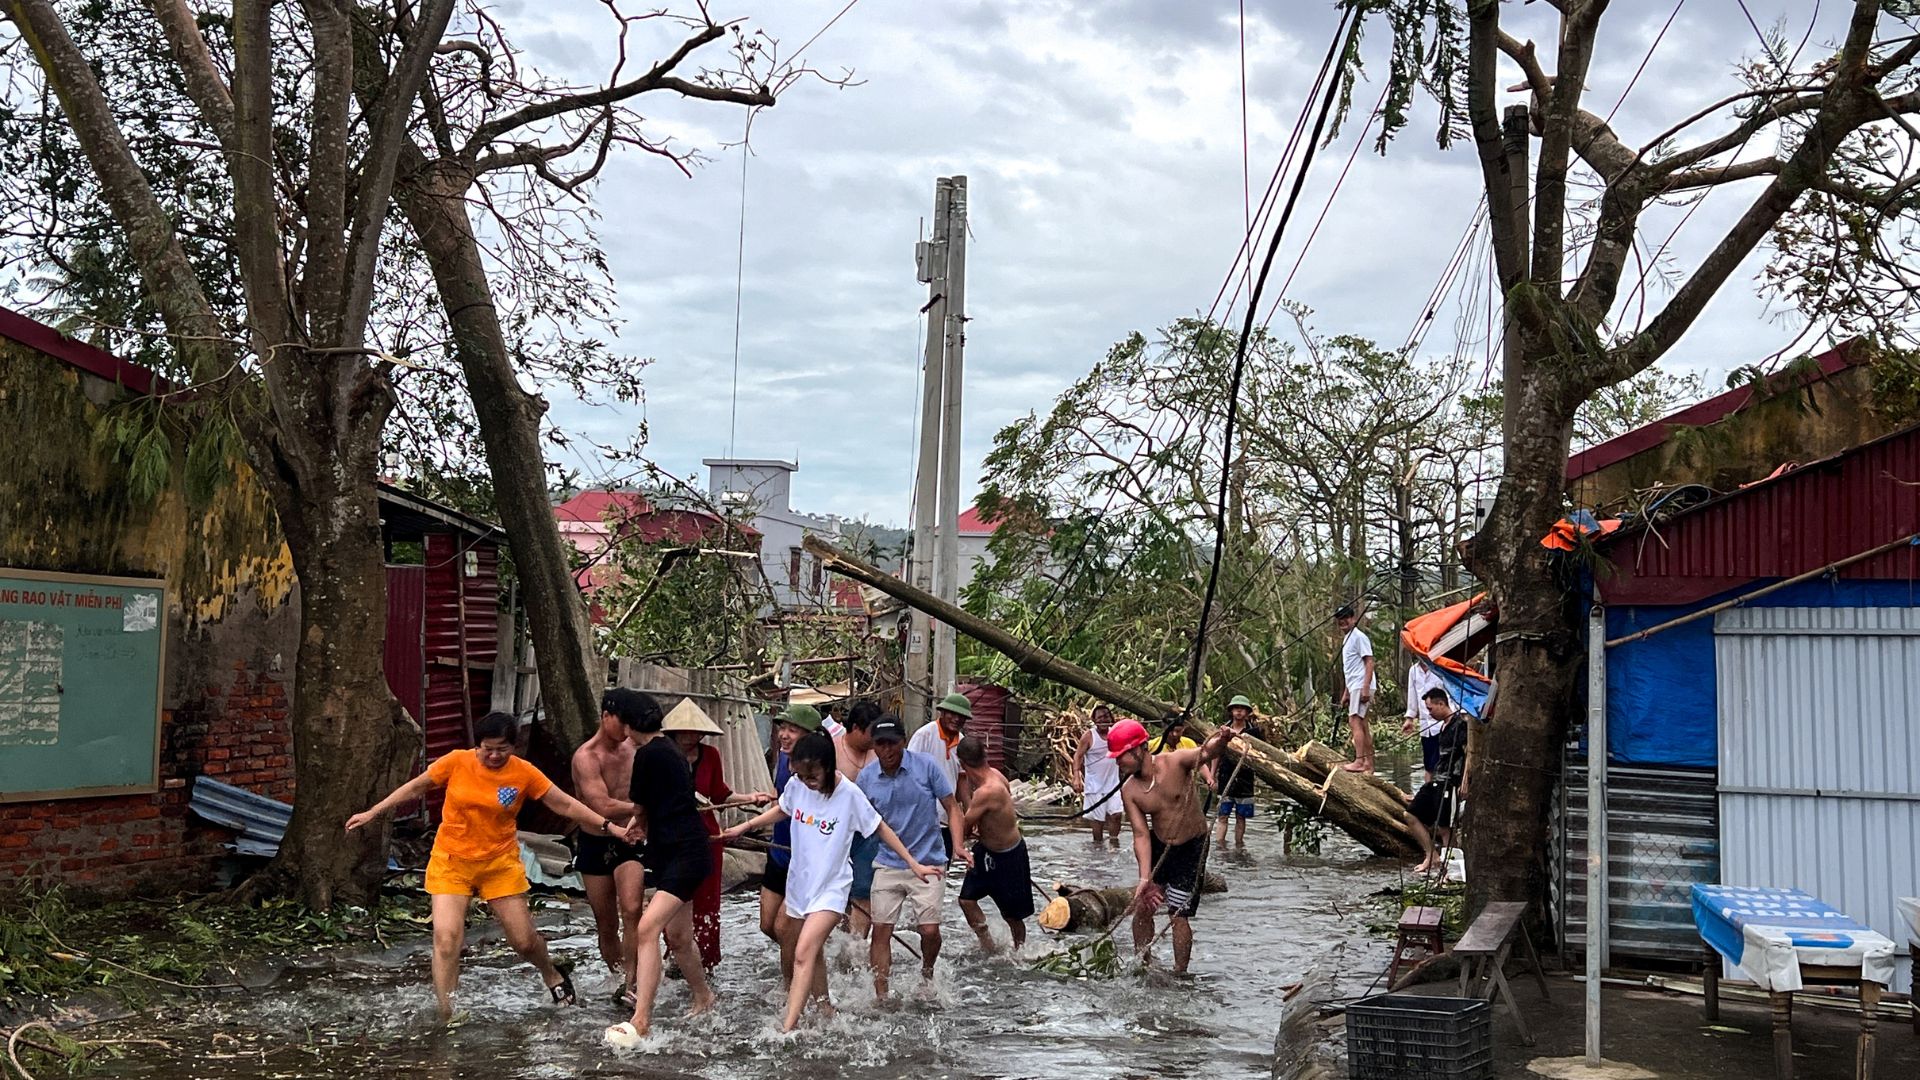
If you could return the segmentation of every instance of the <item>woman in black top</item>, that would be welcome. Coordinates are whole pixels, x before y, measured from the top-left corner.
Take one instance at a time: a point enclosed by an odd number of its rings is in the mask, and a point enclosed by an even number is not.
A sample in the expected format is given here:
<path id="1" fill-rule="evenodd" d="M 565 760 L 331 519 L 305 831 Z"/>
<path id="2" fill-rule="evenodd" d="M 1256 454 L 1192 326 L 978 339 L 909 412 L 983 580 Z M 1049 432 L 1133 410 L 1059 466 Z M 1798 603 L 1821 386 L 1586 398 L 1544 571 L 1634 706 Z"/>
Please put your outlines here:
<path id="1" fill-rule="evenodd" d="M 619 1046 L 629 1046 L 649 1034 L 652 1008 L 662 976 L 663 962 L 661 944 L 663 934 L 692 993 L 691 1017 L 706 1012 L 716 1003 L 694 941 L 690 901 L 712 866 L 708 837 L 696 804 L 692 772 L 685 756 L 671 740 L 660 733 L 663 718 L 656 705 L 639 724 L 630 724 L 637 747 L 634 757 L 629 799 L 642 810 L 647 827 L 645 866 L 649 883 L 658 890 L 645 907 L 638 927 L 636 1005 L 632 1020 L 608 1028 L 607 1041 Z"/>

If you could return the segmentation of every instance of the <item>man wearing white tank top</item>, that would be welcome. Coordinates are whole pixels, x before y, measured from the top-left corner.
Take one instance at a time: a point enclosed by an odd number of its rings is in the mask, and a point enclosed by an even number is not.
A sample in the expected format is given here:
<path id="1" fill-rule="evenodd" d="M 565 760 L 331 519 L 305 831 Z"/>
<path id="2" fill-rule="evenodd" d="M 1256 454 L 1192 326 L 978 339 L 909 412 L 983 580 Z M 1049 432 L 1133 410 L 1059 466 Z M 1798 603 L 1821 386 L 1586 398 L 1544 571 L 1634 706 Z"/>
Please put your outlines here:
<path id="1" fill-rule="evenodd" d="M 1092 715 L 1092 725 L 1080 738 L 1073 762 L 1073 786 L 1083 796 L 1083 814 L 1092 825 L 1094 845 L 1098 846 L 1110 833 L 1112 846 L 1117 847 L 1121 828 L 1122 805 L 1118 791 L 1120 779 L 1117 763 L 1110 757 L 1107 736 L 1112 724 L 1112 714 L 1107 705 L 1095 705 Z"/>

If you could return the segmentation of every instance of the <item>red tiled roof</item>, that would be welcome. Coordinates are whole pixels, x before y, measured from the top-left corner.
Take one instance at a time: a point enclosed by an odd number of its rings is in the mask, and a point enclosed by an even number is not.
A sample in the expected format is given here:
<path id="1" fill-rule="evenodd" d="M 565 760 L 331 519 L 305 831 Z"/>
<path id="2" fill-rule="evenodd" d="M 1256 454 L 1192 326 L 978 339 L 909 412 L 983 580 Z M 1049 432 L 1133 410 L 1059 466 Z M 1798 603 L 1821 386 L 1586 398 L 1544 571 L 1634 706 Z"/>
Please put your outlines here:
<path id="1" fill-rule="evenodd" d="M 651 512 L 652 506 L 641 494 L 629 492 L 584 491 L 556 506 L 554 512 L 556 519 L 564 521 L 576 521 L 594 524 L 607 524 L 645 515 Z"/>
<path id="2" fill-rule="evenodd" d="M 1788 387 L 1770 388 L 1763 386 L 1741 386 L 1682 409 L 1661 419 L 1574 454 L 1568 460 L 1566 478 L 1570 481 L 1589 475 L 1663 443 L 1674 427 L 1698 427 L 1722 420 L 1747 404 L 1758 395 L 1770 396 Z M 1867 351 L 1858 347 L 1858 341 L 1848 341 L 1815 358 L 1818 374 L 1807 372 L 1791 383 L 1796 388 L 1822 378 L 1830 377 L 1867 359 Z"/>
<path id="3" fill-rule="evenodd" d="M 957 533 L 963 536 L 991 536 L 996 532 L 1001 522 L 997 519 L 992 521 L 984 520 L 977 505 L 970 507 L 960 514 L 957 520 Z"/>

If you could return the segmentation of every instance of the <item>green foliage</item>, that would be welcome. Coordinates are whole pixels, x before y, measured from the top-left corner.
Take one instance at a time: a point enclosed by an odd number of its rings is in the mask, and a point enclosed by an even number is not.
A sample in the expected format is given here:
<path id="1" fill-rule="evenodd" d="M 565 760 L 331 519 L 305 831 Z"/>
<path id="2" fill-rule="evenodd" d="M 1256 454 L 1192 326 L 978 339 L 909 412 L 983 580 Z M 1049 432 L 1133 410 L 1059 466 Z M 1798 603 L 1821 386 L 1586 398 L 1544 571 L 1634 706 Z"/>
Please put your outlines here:
<path id="1" fill-rule="evenodd" d="M 141 899 L 105 903 L 76 901 L 60 890 L 13 894 L 0 909 L 0 1008 L 26 1011 L 87 989 L 106 989 L 136 1002 L 177 988 L 166 983 L 196 984 L 231 981 L 230 966 L 242 958 L 327 947 L 377 938 L 382 932 L 419 931 L 428 924 L 426 900 L 416 896 L 384 898 L 373 912 L 354 908 L 319 914 L 285 899 L 253 908 L 225 903 L 219 898 L 161 903 Z"/>
<path id="2" fill-rule="evenodd" d="M 1283 838 L 1283 850 L 1288 854 L 1319 855 L 1327 835 L 1327 824 L 1323 819 L 1291 800 L 1281 800 L 1274 805 L 1272 817 Z"/>
<path id="3" fill-rule="evenodd" d="M 1452 401 L 1459 381 L 1453 371 L 1347 335 L 1321 339 L 1305 325 L 1306 311 L 1296 309 L 1297 347 L 1262 330 L 1249 345 L 1235 458 L 1229 469 L 1226 541 L 1204 680 L 1207 694 L 1247 692 L 1274 712 L 1297 712 L 1327 698 L 1334 631 L 1328 616 L 1335 603 L 1371 591 L 1400 600 L 1400 547 L 1406 543 L 1413 602 L 1459 576 L 1455 542 L 1464 532 L 1474 469 L 1490 434 Z M 986 460 L 980 506 L 1000 523 L 963 602 L 968 609 L 1109 678 L 1171 700 L 1186 696 L 1189 649 L 1210 563 L 1221 468 L 1219 434 L 1236 335 L 1219 325 L 1186 318 L 1150 338 L 1137 332 L 1117 343 L 1045 413 L 1029 414 L 1000 431 Z M 1047 693 L 996 655 L 968 643 L 961 652 L 961 671 Z M 1397 610 L 1370 623 L 1379 655 L 1390 656 Z"/>
<path id="4" fill-rule="evenodd" d="M 1091 939 L 1078 941 L 1031 961 L 1030 967 L 1034 970 L 1064 978 L 1085 979 L 1111 979 L 1119 976 L 1124 970 L 1119 950 L 1111 934 L 1103 934 Z"/>
<path id="5" fill-rule="evenodd" d="M 1394 136 L 1407 125 L 1415 94 L 1425 89 L 1441 109 L 1436 139 L 1443 149 L 1465 134 L 1466 123 L 1463 82 L 1466 56 L 1465 13 L 1459 0 L 1339 0 L 1339 8 L 1354 12 L 1357 21 L 1341 57 L 1342 86 L 1337 116 L 1344 117 L 1351 107 L 1353 84 L 1365 74 L 1361 53 L 1362 33 L 1368 19 L 1376 17 L 1387 25 L 1391 36 L 1387 77 L 1387 92 L 1382 107 L 1382 127 L 1375 146 L 1383 154 Z"/>

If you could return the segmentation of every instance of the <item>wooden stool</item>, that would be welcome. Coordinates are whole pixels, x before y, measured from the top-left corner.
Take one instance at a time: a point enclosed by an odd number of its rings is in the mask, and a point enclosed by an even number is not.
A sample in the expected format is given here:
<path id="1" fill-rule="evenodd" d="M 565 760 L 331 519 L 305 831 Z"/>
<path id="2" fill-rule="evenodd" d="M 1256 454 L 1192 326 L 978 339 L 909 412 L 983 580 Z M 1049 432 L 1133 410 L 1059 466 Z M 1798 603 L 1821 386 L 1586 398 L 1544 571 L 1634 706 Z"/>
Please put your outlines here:
<path id="1" fill-rule="evenodd" d="M 1432 907 L 1411 907 L 1404 910 L 1397 926 L 1397 936 L 1393 958 L 1387 970 L 1385 979 L 1388 991 L 1392 991 L 1396 980 L 1403 969 L 1410 968 L 1426 958 L 1443 954 L 1445 947 L 1441 909 Z"/>
<path id="2" fill-rule="evenodd" d="M 1552 1000 L 1542 967 L 1523 923 L 1527 905 L 1519 902 L 1490 902 L 1474 920 L 1452 951 L 1461 959 L 1459 990 L 1461 997 L 1473 995 L 1492 1001 L 1497 993 L 1510 1012 L 1525 1044 L 1532 1047 L 1536 1041 L 1525 1023 L 1504 974 L 1504 967 L 1517 935 L 1532 966 L 1543 999 Z M 1484 994 L 1477 985 L 1482 979 L 1486 980 Z"/>

